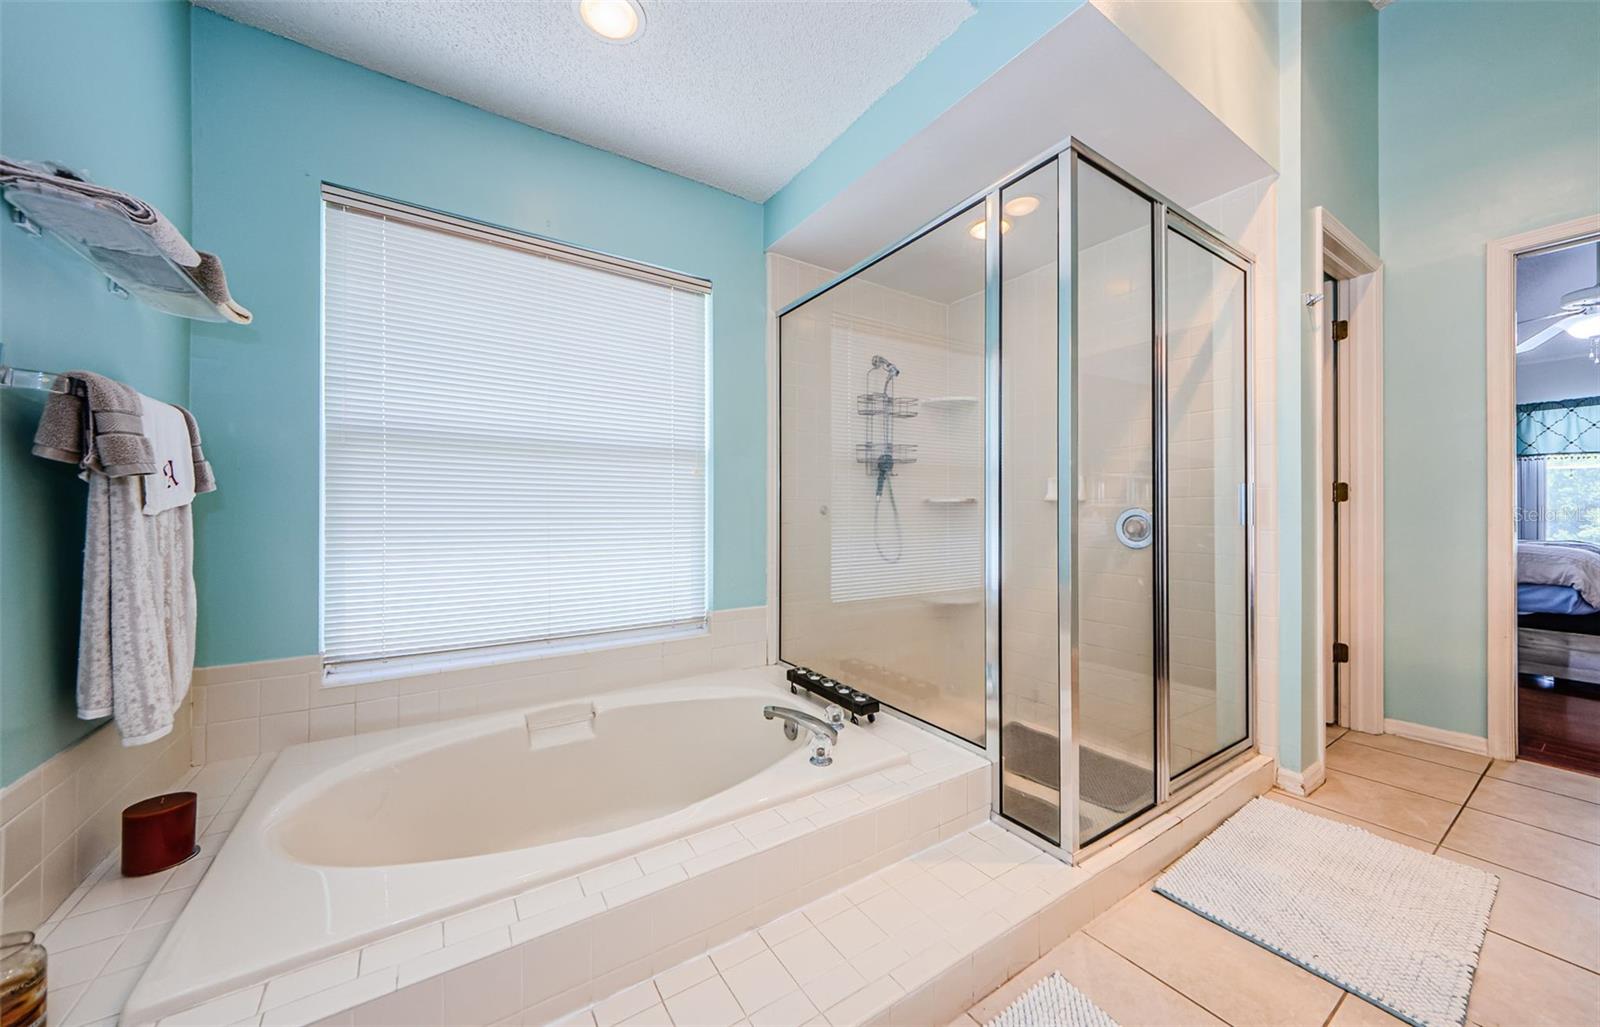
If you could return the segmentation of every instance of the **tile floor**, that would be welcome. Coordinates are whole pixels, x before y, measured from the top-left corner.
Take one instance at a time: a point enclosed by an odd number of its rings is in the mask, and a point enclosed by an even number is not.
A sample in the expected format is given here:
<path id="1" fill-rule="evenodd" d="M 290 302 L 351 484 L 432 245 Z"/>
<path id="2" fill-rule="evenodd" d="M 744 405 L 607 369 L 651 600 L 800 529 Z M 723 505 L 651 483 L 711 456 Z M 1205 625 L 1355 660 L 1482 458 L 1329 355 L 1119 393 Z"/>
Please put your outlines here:
<path id="1" fill-rule="evenodd" d="M 1600 1023 L 1600 779 L 1529 763 L 1506 763 L 1390 735 L 1374 736 L 1332 729 L 1327 754 L 1327 782 L 1306 800 L 1275 791 L 1269 797 L 1499 875 L 1500 886 L 1469 1003 L 1468 1022 L 1479 1027 L 1590 1027 Z M 1313 1027 L 1381 1027 L 1402 1021 L 1154 893 L 1149 882 L 973 1007 L 951 1027 L 983 1025 L 1043 975 L 1057 969 L 1124 1027 L 1147 1025 L 1309 1025 Z"/>

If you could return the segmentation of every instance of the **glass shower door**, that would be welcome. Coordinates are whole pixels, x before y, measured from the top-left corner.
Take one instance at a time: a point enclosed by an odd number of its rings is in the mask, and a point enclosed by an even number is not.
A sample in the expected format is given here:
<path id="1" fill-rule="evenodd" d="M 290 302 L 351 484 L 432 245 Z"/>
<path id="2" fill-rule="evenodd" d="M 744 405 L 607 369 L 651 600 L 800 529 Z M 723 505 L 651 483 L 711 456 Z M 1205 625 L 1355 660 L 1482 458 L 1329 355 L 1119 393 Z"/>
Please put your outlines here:
<path id="1" fill-rule="evenodd" d="M 1245 325 L 1247 275 L 1243 267 L 1205 244 L 1174 215 L 1166 231 L 1166 380 L 1168 476 L 1168 615 L 1169 765 L 1174 778 L 1244 741 L 1249 735 L 1247 540 L 1248 494 Z"/>
<path id="2" fill-rule="evenodd" d="M 883 703 L 982 747 L 988 725 L 985 689 L 985 340 L 986 258 L 982 205 L 960 212 L 845 280 L 782 314 L 780 321 L 780 657 L 869 692 Z"/>
<path id="3" fill-rule="evenodd" d="M 1077 839 L 1081 847 L 1139 814 L 1156 802 L 1159 578 L 1157 532 L 1160 516 L 1156 453 L 1154 252 L 1155 208 L 1148 199 L 1075 156 L 1073 267 L 1075 318 L 1068 350 L 1072 380 L 1063 393 L 1063 418 L 1070 418 L 1070 461 L 1063 461 L 1063 541 L 1070 535 L 1071 627 L 1075 648 Z"/>

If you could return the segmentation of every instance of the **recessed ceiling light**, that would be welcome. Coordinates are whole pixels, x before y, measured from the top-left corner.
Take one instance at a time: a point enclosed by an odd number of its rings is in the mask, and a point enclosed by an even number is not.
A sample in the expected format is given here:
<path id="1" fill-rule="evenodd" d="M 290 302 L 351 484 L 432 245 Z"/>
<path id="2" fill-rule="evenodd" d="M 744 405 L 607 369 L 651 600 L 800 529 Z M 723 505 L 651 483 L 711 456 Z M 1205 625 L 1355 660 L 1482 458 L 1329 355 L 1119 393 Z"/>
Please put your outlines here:
<path id="1" fill-rule="evenodd" d="M 579 18 L 590 31 L 606 42 L 621 44 L 633 42 L 642 35 L 645 27 L 645 18 L 643 9 L 637 0 L 578 0 L 576 7 Z"/>
<path id="2" fill-rule="evenodd" d="M 986 218 L 980 218 L 969 226 L 968 232 L 972 238 L 980 240 L 986 239 L 987 222 Z M 1010 231 L 1012 226 L 1009 220 L 1001 218 L 1001 229 L 1002 235 Z"/>
<path id="3" fill-rule="evenodd" d="M 1021 217 L 1029 215 L 1038 209 L 1040 202 L 1038 197 L 1030 195 L 1022 195 L 1008 201 L 1004 205 L 1003 209 L 1005 213 L 1014 217 Z"/>

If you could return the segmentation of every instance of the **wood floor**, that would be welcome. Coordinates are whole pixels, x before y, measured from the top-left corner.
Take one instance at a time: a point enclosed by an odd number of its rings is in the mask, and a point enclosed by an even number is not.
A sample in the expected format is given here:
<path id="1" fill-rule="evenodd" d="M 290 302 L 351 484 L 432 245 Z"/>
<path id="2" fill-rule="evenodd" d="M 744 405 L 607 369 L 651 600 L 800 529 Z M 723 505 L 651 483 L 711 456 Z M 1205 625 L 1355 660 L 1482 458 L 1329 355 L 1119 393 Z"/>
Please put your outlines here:
<path id="1" fill-rule="evenodd" d="M 1593 775 L 1600 775 L 1600 687 L 1556 678 L 1524 675 L 1519 679 L 1518 706 L 1519 758 Z"/>

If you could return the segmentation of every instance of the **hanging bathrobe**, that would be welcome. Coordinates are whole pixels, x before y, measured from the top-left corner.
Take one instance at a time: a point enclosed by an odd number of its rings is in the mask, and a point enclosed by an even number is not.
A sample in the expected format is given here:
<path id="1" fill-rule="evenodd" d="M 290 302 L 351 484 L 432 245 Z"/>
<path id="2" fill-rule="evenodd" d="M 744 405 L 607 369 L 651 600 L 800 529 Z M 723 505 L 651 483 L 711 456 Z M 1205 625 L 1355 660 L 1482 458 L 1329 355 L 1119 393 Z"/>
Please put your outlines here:
<path id="1" fill-rule="evenodd" d="M 68 376 L 84 383 L 83 394 L 54 395 L 48 403 L 35 438 L 34 453 L 47 458 L 78 463 L 88 491 L 77 689 L 78 715 L 85 720 L 113 716 L 126 746 L 143 744 L 168 735 L 188 690 L 193 667 L 196 617 L 193 559 L 192 506 L 187 502 L 166 508 L 146 502 L 151 490 L 177 478 L 188 495 L 215 490 L 215 481 L 201 450 L 197 426 L 187 411 L 152 402 L 123 384 L 81 371 Z M 159 411 L 179 419 L 178 437 L 187 436 L 188 452 L 157 452 L 146 433 L 145 416 Z"/>

